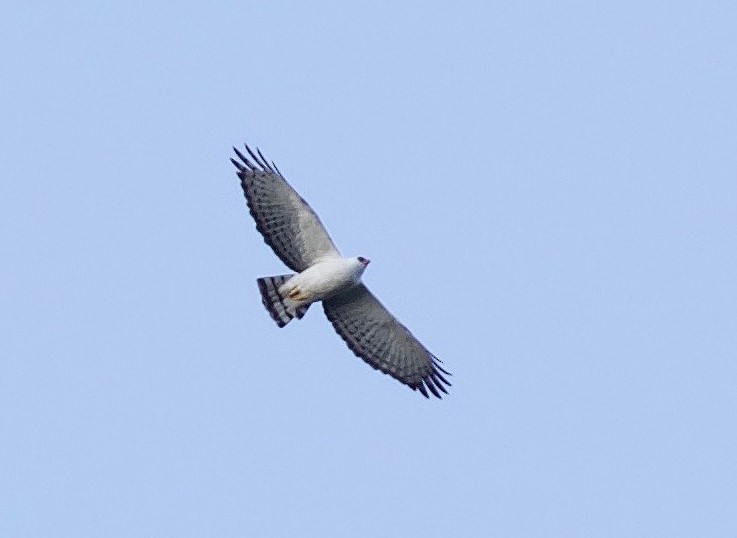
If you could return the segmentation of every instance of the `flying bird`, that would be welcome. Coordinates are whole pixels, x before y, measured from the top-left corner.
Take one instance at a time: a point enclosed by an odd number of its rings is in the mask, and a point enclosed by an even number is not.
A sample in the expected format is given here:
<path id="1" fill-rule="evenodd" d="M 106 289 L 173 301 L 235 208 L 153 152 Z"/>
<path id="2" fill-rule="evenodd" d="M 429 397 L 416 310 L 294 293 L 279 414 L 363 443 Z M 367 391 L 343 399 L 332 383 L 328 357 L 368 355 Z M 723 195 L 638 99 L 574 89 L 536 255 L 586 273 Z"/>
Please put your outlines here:
<path id="1" fill-rule="evenodd" d="M 448 393 L 444 385 L 451 386 L 442 374 L 451 375 L 439 365 L 441 361 L 423 346 L 378 300 L 362 282 L 362 275 L 370 261 L 364 257 L 342 257 L 317 215 L 304 199 L 292 188 L 274 163 L 269 163 L 258 148 L 255 153 L 247 144 L 245 148 L 250 158 L 234 147 L 238 160 L 230 158 L 237 170 L 249 209 L 258 230 L 275 253 L 294 273 L 258 278 L 257 282 L 263 304 L 279 327 L 285 327 L 293 318 L 301 319 L 312 303 L 321 301 L 326 315 L 336 331 L 355 354 L 373 367 L 429 397 L 428 391 L 438 398 Z"/>

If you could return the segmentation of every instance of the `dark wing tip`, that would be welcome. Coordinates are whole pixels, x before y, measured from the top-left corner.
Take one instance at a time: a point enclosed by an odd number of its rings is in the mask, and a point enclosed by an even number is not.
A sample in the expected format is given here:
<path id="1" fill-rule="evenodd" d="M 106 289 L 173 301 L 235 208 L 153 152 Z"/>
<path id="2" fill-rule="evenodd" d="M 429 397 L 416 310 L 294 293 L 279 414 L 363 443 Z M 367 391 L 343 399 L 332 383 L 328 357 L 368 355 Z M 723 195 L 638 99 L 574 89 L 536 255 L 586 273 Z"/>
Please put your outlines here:
<path id="1" fill-rule="evenodd" d="M 269 172 L 274 173 L 274 169 L 269 165 L 268 160 L 264 157 L 259 148 L 256 149 L 256 150 L 258 154 L 261 159 L 261 162 L 264 170 L 268 170 Z"/>
<path id="2" fill-rule="evenodd" d="M 410 387 L 414 390 L 419 390 L 422 395 L 429 399 L 429 396 L 425 387 L 422 383 L 418 385 L 410 385 Z"/>
<path id="3" fill-rule="evenodd" d="M 258 170 L 269 173 L 283 176 L 273 161 L 270 163 L 264 156 L 260 149 L 252 150 L 248 144 L 244 144 L 246 151 L 250 157 L 250 159 L 243 153 L 239 149 L 234 146 L 233 149 L 237 156 L 241 162 L 238 162 L 231 158 L 231 162 L 236 166 L 241 173 L 245 173 L 247 169 L 253 172 Z"/>
<path id="4" fill-rule="evenodd" d="M 243 164 L 239 163 L 235 165 L 241 170 L 245 172 L 246 167 L 247 168 L 252 171 L 256 169 L 256 166 L 251 163 L 249 159 L 240 151 L 236 147 L 232 147 L 237 156 L 242 162 Z"/>
<path id="5" fill-rule="evenodd" d="M 246 170 L 245 166 L 239 162 L 232 158 L 230 158 L 230 160 L 237 169 L 239 174 L 244 173 Z"/>
<path id="6" fill-rule="evenodd" d="M 442 400 L 442 395 L 439 393 L 449 394 L 449 393 L 445 386 L 449 387 L 453 385 L 443 376 L 443 373 L 450 376 L 451 374 L 439 366 L 440 359 L 431 354 L 429 356 L 432 368 L 431 372 L 422 377 L 422 379 L 418 386 L 411 386 L 413 389 L 418 388 L 427 398 L 429 394 L 423 389 L 427 388 L 434 396 Z"/>
<path id="7" fill-rule="evenodd" d="M 257 147 L 255 153 L 246 143 L 245 147 L 247 151 L 251 157 L 258 165 L 262 171 L 274 173 L 274 171 L 269 165 L 267 160 L 263 156 L 263 155 Z"/>

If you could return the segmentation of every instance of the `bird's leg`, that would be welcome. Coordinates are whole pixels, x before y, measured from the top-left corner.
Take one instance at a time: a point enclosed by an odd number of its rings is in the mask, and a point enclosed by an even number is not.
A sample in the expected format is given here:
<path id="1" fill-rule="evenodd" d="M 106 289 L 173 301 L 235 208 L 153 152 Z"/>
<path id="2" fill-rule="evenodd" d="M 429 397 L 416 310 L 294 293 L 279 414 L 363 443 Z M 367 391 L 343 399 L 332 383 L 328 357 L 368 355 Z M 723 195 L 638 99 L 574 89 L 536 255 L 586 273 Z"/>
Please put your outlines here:
<path id="1" fill-rule="evenodd" d="M 288 293 L 288 297 L 293 300 L 296 301 L 302 301 L 307 300 L 305 296 L 302 292 L 299 287 L 295 287 Z"/>

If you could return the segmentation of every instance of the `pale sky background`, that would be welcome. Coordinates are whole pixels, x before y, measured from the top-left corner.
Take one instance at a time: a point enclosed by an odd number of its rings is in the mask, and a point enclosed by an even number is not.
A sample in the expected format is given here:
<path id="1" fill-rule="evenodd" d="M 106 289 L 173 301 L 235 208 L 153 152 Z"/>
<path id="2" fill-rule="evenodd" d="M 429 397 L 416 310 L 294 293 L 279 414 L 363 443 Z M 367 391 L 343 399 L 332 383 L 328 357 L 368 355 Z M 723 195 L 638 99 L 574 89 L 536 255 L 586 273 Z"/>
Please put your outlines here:
<path id="1" fill-rule="evenodd" d="M 0 20 L 0 537 L 369 537 L 389 536 L 620 537 L 737 537 L 737 4 L 730 2 L 617 2 L 9 2 Z M 316 307 L 301 321 L 279 330 L 261 305 L 254 279 L 286 271 L 256 231 L 229 158 L 232 145 L 247 142 L 261 148 L 316 210 L 344 253 L 373 259 L 363 280 L 453 373 L 451 395 L 429 401 L 354 358 Z"/>

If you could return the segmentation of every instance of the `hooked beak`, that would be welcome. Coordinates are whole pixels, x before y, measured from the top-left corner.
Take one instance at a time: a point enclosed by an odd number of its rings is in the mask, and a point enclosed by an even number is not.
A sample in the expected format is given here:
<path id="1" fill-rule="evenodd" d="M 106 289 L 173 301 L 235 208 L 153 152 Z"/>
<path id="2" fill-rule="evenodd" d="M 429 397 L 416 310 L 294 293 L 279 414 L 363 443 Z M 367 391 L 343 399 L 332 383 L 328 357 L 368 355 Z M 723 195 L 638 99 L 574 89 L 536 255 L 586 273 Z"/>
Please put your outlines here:
<path id="1" fill-rule="evenodd" d="M 364 259 L 364 261 L 362 262 L 364 266 L 368 266 L 368 265 L 370 262 L 370 260 L 368 259 Z"/>

